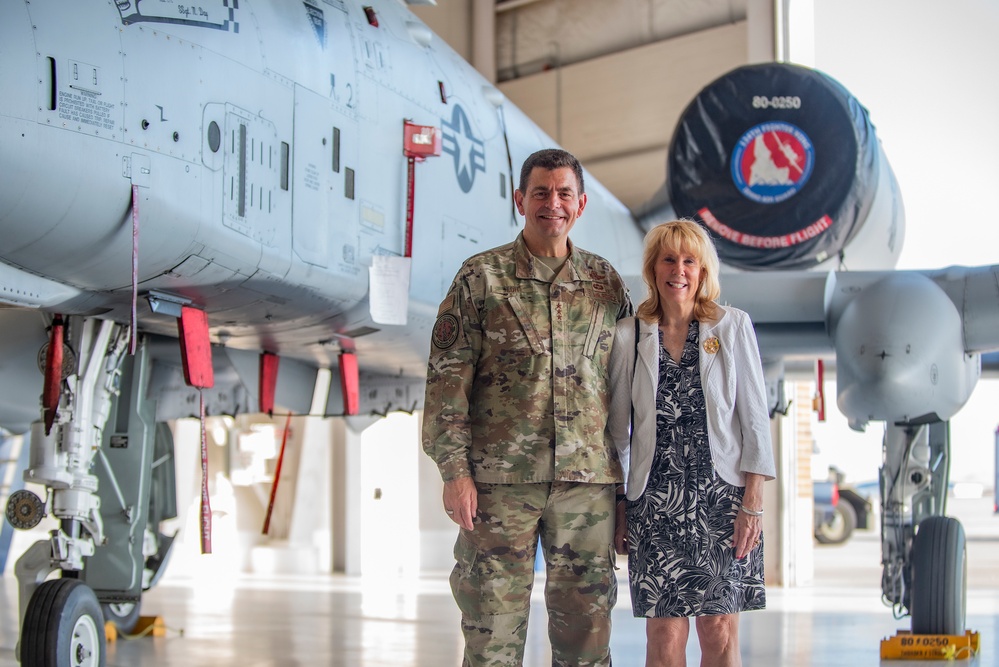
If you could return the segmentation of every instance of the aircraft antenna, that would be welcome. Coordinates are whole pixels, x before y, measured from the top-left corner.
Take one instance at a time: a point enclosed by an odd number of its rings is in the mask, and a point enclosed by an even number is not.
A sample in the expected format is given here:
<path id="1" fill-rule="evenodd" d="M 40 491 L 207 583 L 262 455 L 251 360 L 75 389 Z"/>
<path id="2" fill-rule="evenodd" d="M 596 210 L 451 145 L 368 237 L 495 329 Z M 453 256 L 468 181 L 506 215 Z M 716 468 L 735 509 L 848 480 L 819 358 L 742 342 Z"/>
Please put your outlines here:
<path id="1" fill-rule="evenodd" d="M 515 205 L 513 196 L 514 186 L 514 179 L 512 159 L 504 113 L 502 106 L 497 106 L 499 114 L 506 153 L 509 177 L 509 198 L 510 202 L 511 222 L 512 226 L 517 227 L 517 221 Z"/>

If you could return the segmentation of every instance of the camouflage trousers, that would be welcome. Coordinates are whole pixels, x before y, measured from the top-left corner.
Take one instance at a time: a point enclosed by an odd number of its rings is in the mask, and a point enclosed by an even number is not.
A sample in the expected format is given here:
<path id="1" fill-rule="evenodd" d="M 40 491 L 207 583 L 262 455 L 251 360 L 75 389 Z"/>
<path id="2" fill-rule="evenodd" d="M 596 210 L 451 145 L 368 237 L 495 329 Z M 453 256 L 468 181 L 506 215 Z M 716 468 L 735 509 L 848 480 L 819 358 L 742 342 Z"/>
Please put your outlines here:
<path id="1" fill-rule="evenodd" d="M 523 665 L 535 561 L 539 536 L 546 564 L 545 596 L 549 618 L 549 633 L 554 667 L 609 666 L 610 613 L 618 598 L 613 541 L 616 485 L 556 482 L 516 484 L 478 484 L 478 511 L 473 532 L 461 529 L 455 547 L 456 564 L 449 580 L 461 614 L 465 646 L 463 667 L 506 667 Z"/>

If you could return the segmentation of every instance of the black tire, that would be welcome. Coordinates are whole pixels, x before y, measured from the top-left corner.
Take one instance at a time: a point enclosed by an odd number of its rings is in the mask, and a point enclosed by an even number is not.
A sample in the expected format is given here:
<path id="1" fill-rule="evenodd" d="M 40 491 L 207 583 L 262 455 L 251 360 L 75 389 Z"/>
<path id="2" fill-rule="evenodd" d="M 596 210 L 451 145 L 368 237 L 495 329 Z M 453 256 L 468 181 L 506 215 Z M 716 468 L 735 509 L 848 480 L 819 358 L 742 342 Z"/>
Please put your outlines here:
<path id="1" fill-rule="evenodd" d="M 949 517 L 937 516 L 927 518 L 919 524 L 912 546 L 911 613 L 912 632 L 916 634 L 951 635 L 963 635 L 965 631 L 967 572 L 966 538 L 960 521 Z"/>
<path id="2" fill-rule="evenodd" d="M 857 524 L 857 517 L 856 512 L 852 505 L 847 501 L 840 499 L 835 508 L 835 515 L 832 521 L 816 526 L 815 537 L 822 544 L 839 544 L 845 542 L 851 535 Z"/>
<path id="3" fill-rule="evenodd" d="M 127 634 L 132 634 L 140 617 L 141 605 L 141 599 L 140 601 L 130 602 L 102 603 L 101 608 L 105 621 L 112 622 L 120 633 Z"/>
<path id="4" fill-rule="evenodd" d="M 22 665 L 37 667 L 106 667 L 106 641 L 103 617 L 99 603 L 93 591 L 79 579 L 55 579 L 44 582 L 36 589 L 27 606 L 20 641 L 20 661 Z"/>

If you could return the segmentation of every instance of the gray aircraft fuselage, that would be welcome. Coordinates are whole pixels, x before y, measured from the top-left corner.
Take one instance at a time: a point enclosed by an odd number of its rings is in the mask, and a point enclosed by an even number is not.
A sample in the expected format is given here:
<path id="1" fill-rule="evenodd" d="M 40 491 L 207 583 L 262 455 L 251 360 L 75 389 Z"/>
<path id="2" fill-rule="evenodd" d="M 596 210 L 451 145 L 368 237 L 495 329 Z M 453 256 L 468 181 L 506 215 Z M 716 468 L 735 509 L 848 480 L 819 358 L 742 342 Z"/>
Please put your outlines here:
<path id="1" fill-rule="evenodd" d="M 208 11 L 187 13 L 171 3 L 30 3 L 6 5 L 0 35 L 3 50 L 0 113 L 5 138 L 0 160 L 0 225 L 5 239 L 0 251 L 0 299 L 11 305 L 128 321 L 132 278 L 133 215 L 138 234 L 139 321 L 141 330 L 175 337 L 175 317 L 153 313 L 144 297 L 153 292 L 207 310 L 213 339 L 231 348 L 266 351 L 330 367 L 342 349 L 357 351 L 363 372 L 421 378 L 436 308 L 461 262 L 472 254 L 511 241 L 523 225 L 511 204 L 522 161 L 532 151 L 555 143 L 397 2 L 372 3 L 376 27 L 358 3 L 207 3 Z M 413 193 L 413 249 L 409 293 L 398 300 L 407 325 L 379 325 L 370 315 L 369 272 L 374 256 L 402 257 L 407 223 L 407 161 L 403 151 L 403 119 L 440 129 L 443 152 L 416 165 Z M 620 266 L 636 265 L 642 236 L 626 209 L 591 179 L 588 208 L 573 238 Z"/>

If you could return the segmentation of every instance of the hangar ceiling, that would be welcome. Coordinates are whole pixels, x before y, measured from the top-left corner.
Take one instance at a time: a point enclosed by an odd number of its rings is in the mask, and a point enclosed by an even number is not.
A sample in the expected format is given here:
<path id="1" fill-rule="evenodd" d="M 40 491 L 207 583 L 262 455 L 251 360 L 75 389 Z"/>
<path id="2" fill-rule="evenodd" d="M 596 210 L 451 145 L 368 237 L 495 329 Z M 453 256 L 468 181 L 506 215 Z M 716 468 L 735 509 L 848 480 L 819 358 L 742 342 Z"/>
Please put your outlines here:
<path id="1" fill-rule="evenodd" d="M 565 66 L 720 26 L 733 24 L 746 19 L 746 0 L 618 0 L 610 3 L 605 0 L 504 0 L 496 3 L 495 35 L 496 41 L 497 80 L 501 82 L 561 66 Z"/>
<path id="2" fill-rule="evenodd" d="M 579 157 L 590 172 L 629 208 L 637 209 L 665 183 L 666 154 L 677 118 L 701 88 L 727 71 L 744 64 L 775 59 L 774 18 L 779 0 L 472 0 L 437 0 L 437 6 L 414 6 L 410 8 L 461 55 L 471 62 L 553 139 Z"/>

